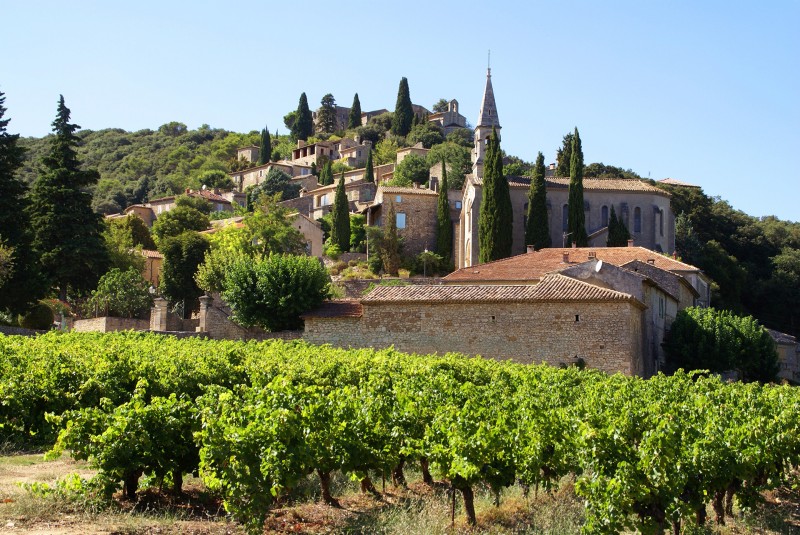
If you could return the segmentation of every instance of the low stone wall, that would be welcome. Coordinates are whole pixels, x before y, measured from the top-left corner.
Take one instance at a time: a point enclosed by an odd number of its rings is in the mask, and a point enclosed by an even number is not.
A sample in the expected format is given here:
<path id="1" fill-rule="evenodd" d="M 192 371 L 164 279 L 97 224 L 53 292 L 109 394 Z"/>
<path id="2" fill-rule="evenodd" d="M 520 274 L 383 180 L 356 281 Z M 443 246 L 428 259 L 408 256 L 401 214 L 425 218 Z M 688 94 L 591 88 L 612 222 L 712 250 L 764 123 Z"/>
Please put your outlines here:
<path id="1" fill-rule="evenodd" d="M 291 340 L 303 338 L 303 331 L 295 331 L 268 332 L 256 327 L 245 328 L 233 322 L 230 318 L 231 310 L 218 295 L 213 296 L 204 296 L 200 298 L 201 305 L 198 321 L 198 331 L 213 339 L 244 340 L 252 340 L 261 341 L 271 339 Z"/>
<path id="2" fill-rule="evenodd" d="M 144 331 L 149 330 L 151 321 L 133 318 L 107 317 L 99 317 L 90 319 L 76 320 L 71 328 L 77 332 L 109 332 L 129 330 L 140 331 Z"/>
<path id="3" fill-rule="evenodd" d="M 7 326 L 0 326 L 0 333 L 6 335 L 29 336 L 33 336 L 45 333 L 49 331 L 26 329 L 21 327 Z"/>

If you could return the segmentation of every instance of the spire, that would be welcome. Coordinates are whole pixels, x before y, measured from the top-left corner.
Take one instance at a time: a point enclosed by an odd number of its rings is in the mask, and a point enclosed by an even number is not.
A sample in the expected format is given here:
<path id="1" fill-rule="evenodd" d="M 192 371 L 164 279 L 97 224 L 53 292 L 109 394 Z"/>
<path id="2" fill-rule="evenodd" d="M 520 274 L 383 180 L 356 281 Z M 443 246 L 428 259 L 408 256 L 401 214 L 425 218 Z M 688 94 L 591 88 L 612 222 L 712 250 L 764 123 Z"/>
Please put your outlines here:
<path id="1" fill-rule="evenodd" d="M 497 115 L 497 111 L 491 80 L 491 68 L 487 67 L 487 80 L 477 125 L 478 127 L 483 126 L 500 128 L 499 120 Z"/>

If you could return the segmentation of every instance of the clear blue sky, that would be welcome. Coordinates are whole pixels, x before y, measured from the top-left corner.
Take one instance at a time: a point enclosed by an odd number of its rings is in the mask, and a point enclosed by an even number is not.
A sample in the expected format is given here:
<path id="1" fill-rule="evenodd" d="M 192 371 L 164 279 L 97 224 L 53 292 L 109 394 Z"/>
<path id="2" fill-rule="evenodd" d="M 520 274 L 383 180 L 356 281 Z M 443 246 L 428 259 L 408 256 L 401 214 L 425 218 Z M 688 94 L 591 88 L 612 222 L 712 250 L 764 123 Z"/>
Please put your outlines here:
<path id="1" fill-rule="evenodd" d="M 531 162 L 540 150 L 551 163 L 563 135 L 576 126 L 580 129 L 586 163 L 598 161 L 627 168 L 655 179 L 671 177 L 699 185 L 749 214 L 800 221 L 800 103 L 800 1 L 664 1 L 454 2 L 272 2 L 144 1 L 133 2 L 4 0 L 0 38 L 0 90 L 6 93 L 10 131 L 33 137 L 48 134 L 59 94 L 63 94 L 76 122 L 85 128 L 153 129 L 174 119 L 194 128 L 204 124 L 236 131 L 284 128 L 281 116 L 295 108 L 303 90 L 314 108 L 329 91 L 346 107 L 358 91 L 363 110 L 394 107 L 400 77 L 408 77 L 413 102 L 429 107 L 440 98 L 457 98 L 468 121 L 476 122 L 485 79 L 487 49 L 491 49 L 493 82 L 503 134 L 503 149 Z"/>

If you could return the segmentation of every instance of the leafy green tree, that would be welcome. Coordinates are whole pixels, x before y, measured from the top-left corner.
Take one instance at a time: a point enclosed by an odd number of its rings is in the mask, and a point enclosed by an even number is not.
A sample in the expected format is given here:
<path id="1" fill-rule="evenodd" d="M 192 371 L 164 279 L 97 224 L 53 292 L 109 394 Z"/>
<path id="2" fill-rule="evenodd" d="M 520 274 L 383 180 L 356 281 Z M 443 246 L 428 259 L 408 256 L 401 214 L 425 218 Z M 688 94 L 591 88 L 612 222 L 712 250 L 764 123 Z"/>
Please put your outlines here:
<path id="1" fill-rule="evenodd" d="M 10 278 L 14 271 L 14 249 L 9 246 L 6 246 L 0 234 L 0 287 L 2 287 L 3 283 Z"/>
<path id="2" fill-rule="evenodd" d="M 142 249 L 155 250 L 156 246 L 146 224 L 137 215 L 131 214 L 122 218 L 107 220 L 103 234 L 109 254 L 111 266 L 124 271 L 131 267 L 140 270 L 144 267 L 144 258 L 140 253 Z"/>
<path id="3" fill-rule="evenodd" d="M 349 113 L 348 120 L 347 129 L 353 129 L 358 128 L 362 126 L 361 121 L 361 115 L 362 113 L 358 93 L 355 93 L 352 105 Z"/>
<path id="4" fill-rule="evenodd" d="M 682 368 L 686 370 L 708 370 L 714 373 L 736 370 L 744 381 L 773 382 L 779 370 L 779 364 L 775 343 L 769 333 L 751 316 L 738 316 L 730 312 L 711 308 L 690 307 L 679 312 L 670 329 L 665 346 L 674 368 Z"/>
<path id="5" fill-rule="evenodd" d="M 407 137 L 407 144 L 414 145 L 421 142 L 424 148 L 430 148 L 435 145 L 443 143 L 444 139 L 441 128 L 437 124 L 430 122 L 426 122 L 415 125 L 411 129 Z"/>
<path id="6" fill-rule="evenodd" d="M 375 147 L 374 155 L 375 157 L 375 165 L 382 165 L 396 162 L 399 146 L 395 139 L 386 139 L 379 142 Z"/>
<path id="7" fill-rule="evenodd" d="M 206 199 L 202 197 L 193 195 L 185 195 L 180 195 L 175 198 L 175 203 L 176 207 L 183 207 L 192 208 L 206 215 L 210 215 L 212 208 L 211 203 Z"/>
<path id="8" fill-rule="evenodd" d="M 284 125 L 292 134 L 294 126 L 297 122 L 298 114 L 297 110 L 293 110 L 283 116 Z"/>
<path id="9" fill-rule="evenodd" d="M 403 159 L 396 167 L 392 183 L 397 186 L 410 187 L 412 183 L 419 184 L 423 184 L 428 182 L 430 177 L 430 167 L 424 157 L 411 154 Z"/>
<path id="10" fill-rule="evenodd" d="M 160 293 L 173 305 L 181 305 L 184 317 L 188 317 L 191 311 L 200 309 L 198 299 L 203 293 L 196 283 L 195 275 L 204 258 L 209 246 L 209 242 L 203 235 L 193 231 L 187 231 L 177 236 L 165 238 L 160 248 L 164 258 L 162 275 L 160 283 Z"/>
<path id="11" fill-rule="evenodd" d="M 364 252 L 365 248 L 366 232 L 366 217 L 361 214 L 351 214 L 350 221 L 350 251 L 355 252 Z"/>
<path id="12" fill-rule="evenodd" d="M 318 181 L 322 186 L 329 185 L 333 183 L 333 177 L 332 162 L 326 159 L 325 163 L 323 164 L 322 169 L 320 173 Z"/>
<path id="13" fill-rule="evenodd" d="M 384 217 L 384 228 L 380 243 L 380 256 L 382 261 L 384 272 L 390 275 L 397 276 L 400 267 L 401 253 L 401 241 L 398 233 L 394 203 L 389 201 L 386 214 Z"/>
<path id="14" fill-rule="evenodd" d="M 612 204 L 608 227 L 608 236 L 606 246 L 609 247 L 626 247 L 629 239 L 630 239 L 630 233 L 622 220 L 617 217 L 614 206 Z"/>
<path id="15" fill-rule="evenodd" d="M 462 189 L 465 176 L 470 173 L 472 168 L 470 148 L 465 147 L 451 141 L 446 142 L 433 146 L 427 156 L 427 162 L 430 168 L 443 160 L 448 161 L 449 171 L 449 185 L 450 189 Z"/>
<path id="16" fill-rule="evenodd" d="M 445 98 L 440 98 L 432 107 L 433 112 L 437 113 L 446 112 L 448 109 L 449 103 Z"/>
<path id="17" fill-rule="evenodd" d="M 333 95 L 329 93 L 323 96 L 321 100 L 321 106 L 317 113 L 317 132 L 322 133 L 331 133 L 335 132 L 337 128 L 336 105 Z"/>
<path id="18" fill-rule="evenodd" d="M 320 305 L 328 297 L 330 279 L 323 265 L 314 257 L 275 254 L 259 260 L 239 259 L 233 263 L 226 279 L 223 297 L 233 310 L 233 319 L 241 325 L 248 327 L 255 325 L 271 331 L 302 328 L 301 314 Z"/>
<path id="19" fill-rule="evenodd" d="M 4 106 L 5 96 L 0 91 L 0 238 L 5 247 L 5 263 L 7 270 L 5 278 L 0 278 L 0 311 L 8 309 L 13 313 L 23 312 L 45 294 L 46 287 L 39 273 L 37 259 L 32 248 L 32 236 L 25 195 L 27 189 L 24 183 L 18 176 L 18 172 L 23 165 L 25 152 L 19 144 L 19 135 L 7 133 L 7 127 L 10 120 L 4 118 L 6 110 Z"/>
<path id="20" fill-rule="evenodd" d="M 371 122 L 365 125 L 360 126 L 350 131 L 349 135 L 352 137 L 356 135 L 363 141 L 369 140 L 375 145 L 383 139 L 384 139 L 387 131 L 381 125 Z"/>
<path id="21" fill-rule="evenodd" d="M 513 216 L 508 183 L 502 172 L 502 160 L 497 131 L 493 128 L 485 158 L 483 182 L 483 197 L 480 208 L 479 221 L 479 261 L 482 263 L 509 257 L 511 253 L 512 243 L 512 228 Z"/>
<path id="22" fill-rule="evenodd" d="M 543 153 L 539 152 L 534 166 L 528 198 L 528 207 L 526 217 L 526 244 L 531 245 L 537 250 L 551 246 L 551 240 L 548 221 L 545 175 L 545 167 Z"/>
<path id="23" fill-rule="evenodd" d="M 364 178 L 365 182 L 373 183 L 375 182 L 374 175 L 374 166 L 373 162 L 372 149 L 370 148 L 368 152 L 367 160 L 365 166 L 365 174 Z"/>
<path id="24" fill-rule="evenodd" d="M 261 132 L 259 151 L 259 155 L 258 164 L 263 165 L 269 162 L 271 158 L 272 152 L 272 146 L 271 137 L 267 126 Z"/>
<path id="25" fill-rule="evenodd" d="M 152 235 L 158 245 L 161 252 L 162 243 L 167 239 L 177 237 L 188 231 L 203 231 L 208 229 L 210 225 L 209 219 L 207 215 L 193 207 L 185 205 L 177 205 L 176 207 L 160 215 L 153 225 L 152 230 Z"/>
<path id="26" fill-rule="evenodd" d="M 296 141 L 299 140 L 307 140 L 309 136 L 313 135 L 314 130 L 313 119 L 310 109 L 309 110 L 306 94 L 303 92 L 300 97 L 294 122 L 290 128 L 292 139 Z"/>
<path id="27" fill-rule="evenodd" d="M 557 176 L 564 177 L 571 176 L 571 169 L 570 171 L 572 152 L 574 133 L 568 133 L 563 138 L 562 143 L 562 147 L 557 150 L 557 168 L 556 172 Z"/>
<path id="28" fill-rule="evenodd" d="M 451 142 L 471 150 L 473 148 L 474 144 L 473 134 L 471 130 L 467 128 L 457 128 L 446 135 L 446 141 Z"/>
<path id="29" fill-rule="evenodd" d="M 304 237 L 293 225 L 289 210 L 279 204 L 279 193 L 272 196 L 262 196 L 257 204 L 253 213 L 246 216 L 243 221 L 247 232 L 248 250 L 254 256 L 265 257 L 272 254 L 302 254 L 305 250 L 306 243 Z"/>
<path id="30" fill-rule="evenodd" d="M 391 132 L 395 135 L 405 137 L 410 131 L 414 115 L 411 103 L 408 82 L 404 76 L 400 82 L 398 92 L 397 101 L 392 123 Z"/>
<path id="31" fill-rule="evenodd" d="M 450 218 L 450 209 L 448 197 L 448 193 L 449 187 L 447 177 L 446 162 L 443 158 L 442 163 L 442 176 L 438 194 L 437 215 L 437 252 L 442 257 L 444 264 L 448 266 L 452 264 L 453 250 L 453 227 Z"/>
<path id="32" fill-rule="evenodd" d="M 204 186 L 208 189 L 232 190 L 236 187 L 233 182 L 226 172 L 221 170 L 208 170 L 199 174 L 197 178 L 198 189 Z"/>
<path id="33" fill-rule="evenodd" d="M 584 178 L 607 178 L 630 179 L 641 179 L 642 177 L 630 169 L 626 169 L 601 163 L 592 163 L 584 167 Z"/>
<path id="34" fill-rule="evenodd" d="M 149 284 L 135 268 L 130 268 L 125 271 L 113 268 L 100 278 L 97 288 L 93 291 L 89 302 L 97 312 L 107 315 L 132 318 L 150 309 L 154 303 L 149 290 Z"/>
<path id="35" fill-rule="evenodd" d="M 349 203 L 346 195 L 344 179 L 344 174 L 342 174 L 337 186 L 332 213 L 331 242 L 334 245 L 338 245 L 340 251 L 345 252 L 350 250 L 350 216 Z"/>
<path id="36" fill-rule="evenodd" d="M 74 133 L 81 127 L 70 123 L 70 110 L 65 106 L 63 96 L 60 96 L 56 118 L 52 124 L 54 133 L 48 153 L 43 160 L 39 176 L 33 186 L 30 196 L 30 219 L 34 234 L 33 247 L 41 257 L 40 264 L 46 277 L 59 288 L 59 297 L 65 301 L 69 290 L 86 290 L 93 288 L 102 273 L 106 270 L 109 261 L 102 235 L 102 218 L 91 210 L 91 196 L 85 190 L 97 182 L 99 175 L 96 170 L 83 170 L 76 151 L 81 139 Z"/>
<path id="37" fill-rule="evenodd" d="M 588 237 L 585 226 L 585 216 L 583 192 L 583 156 L 580 139 L 577 126 L 573 134 L 570 167 L 570 176 L 568 206 L 568 228 L 567 245 L 575 243 L 580 247 L 588 246 Z"/>
<path id="38" fill-rule="evenodd" d="M 292 183 L 290 176 L 279 169 L 273 167 L 269 171 L 263 181 L 259 184 L 251 187 L 247 189 L 247 203 L 248 209 L 252 210 L 261 195 L 273 196 L 277 193 L 281 193 L 281 200 L 290 200 L 298 197 L 301 186 L 297 183 Z"/>

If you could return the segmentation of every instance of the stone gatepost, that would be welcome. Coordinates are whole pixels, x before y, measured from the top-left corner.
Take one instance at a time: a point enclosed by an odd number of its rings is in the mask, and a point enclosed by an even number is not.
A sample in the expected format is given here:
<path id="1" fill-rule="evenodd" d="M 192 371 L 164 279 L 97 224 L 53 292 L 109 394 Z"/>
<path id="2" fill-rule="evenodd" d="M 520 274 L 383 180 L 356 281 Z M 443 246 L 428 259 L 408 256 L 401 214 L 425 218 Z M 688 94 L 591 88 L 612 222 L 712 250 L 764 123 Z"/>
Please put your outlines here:
<path id="1" fill-rule="evenodd" d="M 163 332 L 168 331 L 168 301 L 161 297 L 156 297 L 154 300 L 154 305 L 151 311 L 150 331 L 159 331 Z"/>
<path id="2" fill-rule="evenodd" d="M 197 332 L 208 332 L 209 330 L 207 324 L 209 308 L 210 308 L 213 302 L 213 297 L 209 295 L 204 295 L 199 298 L 200 303 L 199 314 L 199 321 L 198 326 L 196 329 Z"/>

